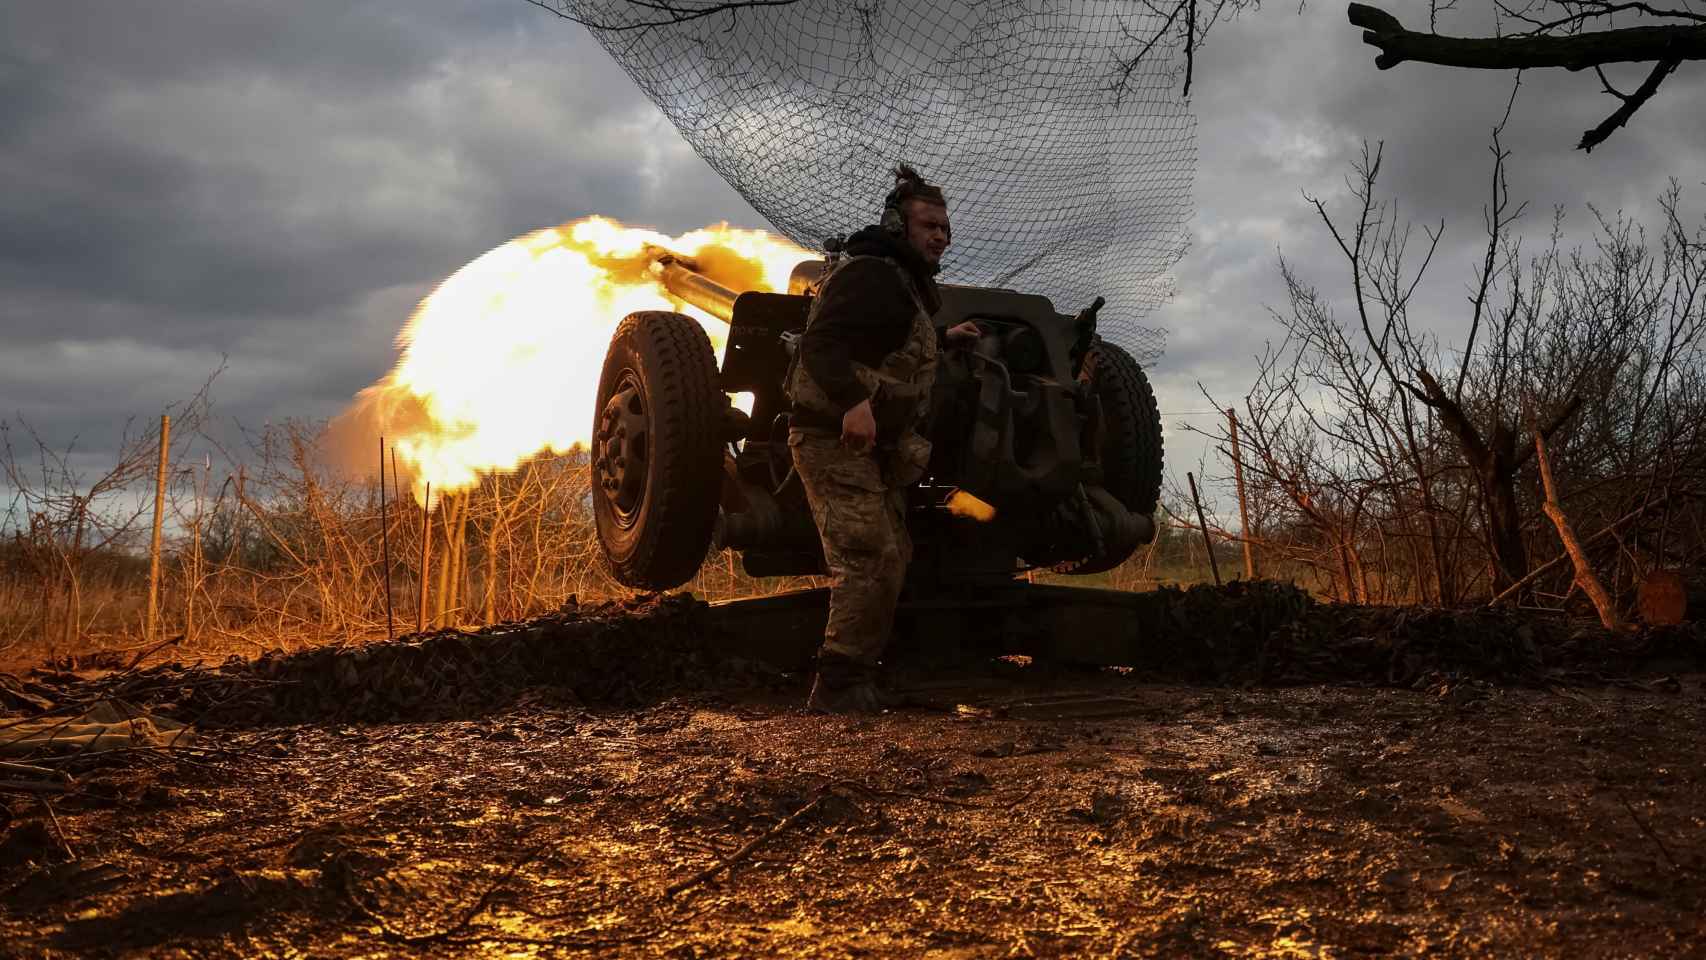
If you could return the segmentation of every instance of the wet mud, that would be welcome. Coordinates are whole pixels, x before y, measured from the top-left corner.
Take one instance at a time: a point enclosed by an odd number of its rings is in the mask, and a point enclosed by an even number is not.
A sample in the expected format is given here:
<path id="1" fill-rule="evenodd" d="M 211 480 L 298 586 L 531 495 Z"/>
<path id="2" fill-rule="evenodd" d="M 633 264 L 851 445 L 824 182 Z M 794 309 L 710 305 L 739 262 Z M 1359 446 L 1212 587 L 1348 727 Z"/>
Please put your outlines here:
<path id="1" fill-rule="evenodd" d="M 1640 957 L 1705 955 L 1706 671 L 1627 668 L 1594 682 L 1557 683 L 1428 667 L 1397 684 L 1385 676 L 1321 683 L 1183 682 L 1156 669 L 1079 667 L 1017 657 L 902 662 L 893 676 L 904 702 L 879 717 L 804 716 L 800 674 L 704 655 L 689 631 L 634 656 L 666 674 L 580 673 L 551 684 L 510 661 L 520 684 L 457 701 L 451 685 L 387 702 L 344 672 L 342 710 L 310 711 L 305 679 L 280 692 L 282 673 L 124 671 L 75 683 L 48 671 L 32 681 L 43 698 L 122 685 L 164 709 L 200 709 L 208 728 L 192 750 L 143 751 L 76 768 L 76 788 L 49 796 L 0 793 L 0 956 L 1232 957 L 1479 956 Z M 285 721 L 212 707 L 259 688 L 291 711 Z M 491 652 L 473 644 L 468 677 L 498 677 Z M 616 637 L 633 646 L 632 624 L 607 610 Z"/>

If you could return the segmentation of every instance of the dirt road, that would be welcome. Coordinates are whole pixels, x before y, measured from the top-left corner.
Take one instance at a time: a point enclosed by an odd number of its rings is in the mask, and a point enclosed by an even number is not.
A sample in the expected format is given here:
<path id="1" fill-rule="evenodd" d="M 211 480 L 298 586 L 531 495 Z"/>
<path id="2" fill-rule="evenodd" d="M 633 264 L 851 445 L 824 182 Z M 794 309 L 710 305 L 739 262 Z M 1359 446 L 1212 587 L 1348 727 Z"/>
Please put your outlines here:
<path id="1" fill-rule="evenodd" d="M 689 696 L 626 710 L 595 710 L 542 698 L 472 720 L 250 729 L 216 735 L 197 756 L 100 771 L 54 807 L 64 842 L 32 800 L 10 797 L 11 826 L 0 848 L 0 956 L 231 956 L 1036 957 L 1705 956 L 1706 678 L 1656 679 L 1633 688 L 1513 689 L 1468 682 L 1411 690 L 1342 686 L 1241 689 L 1142 684 L 1116 671 L 1068 672 L 998 660 L 932 684 L 912 677 L 913 705 L 872 719 L 812 718 L 794 711 L 798 685 Z"/>

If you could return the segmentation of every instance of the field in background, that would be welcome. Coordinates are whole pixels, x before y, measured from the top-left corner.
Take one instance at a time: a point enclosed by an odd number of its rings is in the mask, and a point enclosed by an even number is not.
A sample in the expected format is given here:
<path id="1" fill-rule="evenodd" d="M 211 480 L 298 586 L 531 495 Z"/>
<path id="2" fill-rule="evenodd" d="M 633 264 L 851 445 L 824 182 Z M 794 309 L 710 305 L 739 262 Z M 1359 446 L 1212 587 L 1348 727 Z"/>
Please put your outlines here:
<path id="1" fill-rule="evenodd" d="M 160 652 L 195 659 L 364 642 L 425 629 L 474 626 L 537 617 L 576 602 L 596 602 L 632 594 L 606 576 L 597 558 L 585 453 L 538 457 L 513 474 L 487 478 L 474 489 L 433 500 L 431 554 L 423 558 L 422 514 L 406 484 L 389 477 L 382 508 L 377 466 L 365 477 L 349 477 L 331 468 L 320 429 L 295 422 L 269 428 L 223 464 L 187 455 L 207 410 L 203 402 L 171 432 L 161 536 L 158 622 L 148 631 L 150 503 L 136 494 L 156 478 L 159 432 L 129 438 L 111 471 L 90 482 L 39 445 L 29 462 L 9 443 L 7 475 L 17 489 L 0 544 L 0 659 L 12 662 L 85 657 L 95 651 Z M 1259 577 L 1295 582 L 1321 599 L 1382 604 L 1439 603 L 1439 581 L 1429 557 L 1450 555 L 1457 606 L 1487 599 L 1488 554 L 1467 522 L 1428 531 L 1412 510 L 1384 518 L 1371 511 L 1350 531 L 1338 526 L 1325 495 L 1311 506 L 1325 524 L 1286 508 L 1285 488 L 1257 466 L 1247 502 Z M 1028 575 L 1035 581 L 1138 591 L 1213 580 L 1207 549 L 1186 491 L 1167 491 L 1157 540 L 1114 571 L 1081 578 L 1041 569 Z M 719 552 L 682 589 L 710 602 L 819 586 L 818 578 L 752 579 L 729 552 Z M 1646 554 L 1638 536 L 1600 539 L 1606 583 L 1621 606 L 1631 607 L 1643 572 L 1666 559 Z M 1567 564 L 1554 564 L 1549 576 L 1535 578 L 1523 601 L 1590 613 Z M 1245 578 L 1242 529 L 1209 520 L 1221 579 Z M 1559 555 L 1555 536 L 1542 520 L 1528 529 L 1532 555 Z M 1696 515 L 1686 499 L 1658 514 L 1672 528 Z M 1665 553 L 1688 551 L 1698 539 L 1684 528 Z M 1208 517 L 1237 516 L 1238 504 L 1209 503 Z M 1623 496 L 1627 489 L 1601 483 L 1587 489 Z"/>
<path id="2" fill-rule="evenodd" d="M 321 463 L 314 432 L 285 425 L 255 444 L 256 460 L 218 476 L 201 462 L 168 483 L 157 620 L 152 640 L 147 631 L 149 573 L 147 515 L 113 517 L 124 498 L 114 494 L 106 505 L 84 493 L 67 493 L 60 499 L 85 516 L 84 542 L 79 548 L 74 524 L 51 524 L 38 515 L 33 529 L 17 521 L 0 551 L 0 659 L 54 659 L 114 650 L 139 652 L 165 641 L 179 656 L 219 656 L 383 639 L 389 633 L 385 567 L 390 566 L 389 629 L 400 635 L 417 628 L 463 627 L 538 617 L 571 602 L 594 602 L 633 594 L 606 576 L 597 558 L 584 454 L 538 458 L 513 475 L 496 477 L 465 493 L 434 499 L 431 553 L 425 560 L 426 606 L 422 607 L 422 513 L 406 487 L 387 486 L 383 519 L 377 478 L 341 479 Z M 1036 580 L 1133 590 L 1211 580 L 1201 533 L 1167 528 L 1157 542 L 1114 571 L 1082 578 L 1038 570 Z M 767 595 L 821 584 L 817 577 L 751 579 L 733 553 L 715 552 L 683 590 L 708 601 Z M 1222 575 L 1232 579 L 1241 570 L 1235 549 L 1221 544 Z M 90 542 L 90 530 L 122 527 L 125 531 L 103 543 Z M 87 518 L 105 509 L 100 525 Z"/>
<path id="3" fill-rule="evenodd" d="M 210 437 L 206 389 L 156 427 L 127 435 L 108 470 L 92 478 L 23 425 L 0 424 L 0 479 L 12 494 L 0 518 L 0 661 L 76 658 L 95 651 L 162 652 L 192 658 L 370 641 L 417 630 L 515 621 L 631 593 L 605 576 L 596 554 L 586 454 L 544 456 L 450 496 L 434 495 L 428 555 L 421 511 L 392 457 L 382 491 L 376 441 L 366 470 L 335 469 L 329 434 L 319 425 L 285 421 L 248 437 L 242 451 L 228 451 Z M 1476 413 L 1482 428 L 1437 411 L 1392 385 L 1344 399 L 1326 422 L 1305 403 L 1292 375 L 1269 365 L 1256 392 L 1207 434 L 1213 460 L 1192 478 L 1205 500 L 1199 513 L 1190 485 L 1164 490 L 1158 541 L 1113 571 L 1085 578 L 1037 570 L 1035 580 L 1136 591 L 1212 580 L 1204 525 L 1223 581 L 1248 577 L 1244 549 L 1255 552 L 1255 576 L 1296 583 L 1322 599 L 1354 603 L 1477 606 L 1496 598 L 1522 607 L 1598 617 L 1612 628 L 1631 618 L 1644 585 L 1657 574 L 1687 585 L 1694 616 L 1706 608 L 1706 366 L 1682 360 L 1706 356 L 1706 320 L 1690 311 L 1685 337 L 1671 325 L 1633 335 L 1623 377 L 1590 365 L 1595 377 L 1543 419 L 1522 395 Z M 766 595 L 819 584 L 815 578 L 750 579 L 727 552 L 714 554 L 683 590 L 710 601 Z M 1329 320 L 1303 311 L 1318 328 L 1312 342 L 1351 371 L 1380 368 L 1346 340 L 1323 340 Z M 159 556 L 157 623 L 149 625 L 150 556 Z M 1640 345 L 1669 337 L 1670 357 L 1658 368 Z M 1287 362 L 1338 383 L 1307 351 Z M 161 490 L 158 552 L 151 550 L 155 489 Z M 1637 387 L 1646 407 L 1629 405 Z"/>

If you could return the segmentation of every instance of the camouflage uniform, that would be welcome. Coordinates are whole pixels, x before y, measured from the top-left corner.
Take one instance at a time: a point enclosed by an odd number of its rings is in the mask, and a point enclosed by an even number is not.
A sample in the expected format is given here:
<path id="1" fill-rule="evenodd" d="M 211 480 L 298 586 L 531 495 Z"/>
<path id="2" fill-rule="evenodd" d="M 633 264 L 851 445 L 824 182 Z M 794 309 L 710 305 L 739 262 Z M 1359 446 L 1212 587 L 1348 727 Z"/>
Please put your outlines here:
<path id="1" fill-rule="evenodd" d="M 821 654 L 839 655 L 864 664 L 875 664 L 887 642 L 912 547 L 905 523 L 906 489 L 923 477 L 932 448 L 920 430 L 929 411 L 929 397 L 937 363 L 938 333 L 906 270 L 897 260 L 874 257 L 849 257 L 837 269 L 862 259 L 886 261 L 896 270 L 915 307 L 908 338 L 875 368 L 855 362 L 852 369 L 870 394 L 879 429 L 876 450 L 858 452 L 841 445 L 839 431 L 797 426 L 790 430 L 789 445 L 820 536 L 831 582 L 830 607 Z M 787 388 L 795 406 L 822 412 L 836 409 L 802 363 L 793 365 Z M 818 298 L 806 323 L 810 327 L 824 298 Z"/>

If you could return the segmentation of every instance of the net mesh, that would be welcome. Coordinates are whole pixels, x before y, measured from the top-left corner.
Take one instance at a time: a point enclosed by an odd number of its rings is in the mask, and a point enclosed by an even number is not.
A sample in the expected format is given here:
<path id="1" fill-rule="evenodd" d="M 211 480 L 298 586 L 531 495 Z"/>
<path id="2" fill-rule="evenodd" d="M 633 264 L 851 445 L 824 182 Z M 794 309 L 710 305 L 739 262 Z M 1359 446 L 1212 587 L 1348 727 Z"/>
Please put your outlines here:
<path id="1" fill-rule="evenodd" d="M 698 153 L 779 231 L 808 249 L 876 220 L 896 162 L 908 162 L 947 193 L 955 234 L 941 277 L 948 282 L 1011 287 L 1047 296 L 1067 314 L 1104 295 L 1100 332 L 1148 363 L 1161 355 L 1165 333 L 1139 322 L 1172 293 L 1171 267 L 1185 251 L 1196 157 L 1195 120 L 1179 90 L 1185 26 L 1178 8 L 1153 7 L 1144 0 L 807 0 L 732 4 L 719 0 L 548 0 L 560 14 L 585 24 Z"/>

